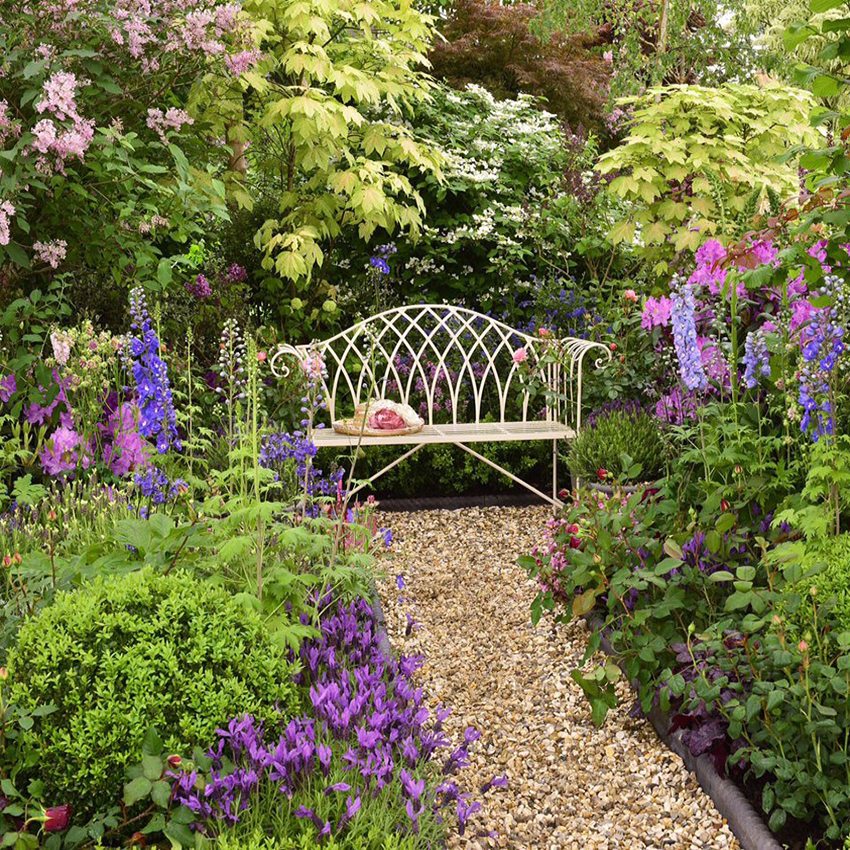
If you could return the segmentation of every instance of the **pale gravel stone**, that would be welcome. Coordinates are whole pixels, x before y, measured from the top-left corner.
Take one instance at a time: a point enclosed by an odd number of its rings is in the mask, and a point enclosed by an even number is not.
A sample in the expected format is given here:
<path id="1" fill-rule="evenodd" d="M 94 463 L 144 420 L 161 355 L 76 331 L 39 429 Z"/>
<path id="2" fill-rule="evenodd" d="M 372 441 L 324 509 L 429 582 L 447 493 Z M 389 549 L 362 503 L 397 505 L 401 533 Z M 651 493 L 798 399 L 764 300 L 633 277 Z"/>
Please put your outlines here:
<path id="1" fill-rule="evenodd" d="M 660 742 L 647 722 L 628 718 L 628 703 L 611 714 L 602 730 L 592 726 L 588 704 L 569 672 L 582 662 L 587 636 L 583 622 L 560 627 L 546 621 L 532 628 L 529 609 L 536 588 L 514 560 L 538 542 L 550 510 L 537 508 L 491 508 L 384 514 L 379 521 L 393 529 L 394 545 L 382 563 L 387 576 L 378 583 L 392 643 L 403 654 L 425 654 L 427 661 L 418 675 L 432 702 L 445 704 L 453 710 L 446 728 L 457 737 L 467 725 L 476 727 L 483 735 L 473 749 L 472 766 L 463 773 L 464 784 L 474 791 L 495 775 L 508 774 L 510 788 L 476 796 L 485 806 L 473 819 L 467 836 L 452 836 L 450 850 L 496 848 L 531 850 L 739 850 L 739 844 L 681 760 Z M 406 636 L 407 612 L 419 626 Z M 403 575 L 405 588 L 398 590 L 395 575 Z"/>

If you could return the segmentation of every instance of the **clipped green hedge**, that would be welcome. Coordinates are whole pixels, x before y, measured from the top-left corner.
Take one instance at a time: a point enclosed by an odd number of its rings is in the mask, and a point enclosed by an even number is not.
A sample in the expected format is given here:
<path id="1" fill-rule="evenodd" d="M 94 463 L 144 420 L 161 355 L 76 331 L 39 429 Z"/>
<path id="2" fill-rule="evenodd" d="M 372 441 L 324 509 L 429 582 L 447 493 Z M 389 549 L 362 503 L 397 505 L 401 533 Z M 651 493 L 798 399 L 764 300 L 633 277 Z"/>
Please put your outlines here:
<path id="1" fill-rule="evenodd" d="M 278 717 L 277 704 L 285 712 L 295 708 L 296 695 L 285 650 L 271 642 L 261 618 L 238 603 L 226 591 L 180 574 L 161 576 L 146 570 L 126 576 L 101 579 L 75 592 L 60 594 L 54 604 L 23 625 L 9 659 L 10 699 L 26 710 L 52 703 L 57 709 L 24 733 L 24 746 L 39 757 L 30 774 L 44 781 L 48 799 L 72 803 L 78 813 L 89 813 L 120 800 L 126 766 L 141 761 L 143 736 L 154 727 L 170 751 L 181 752 L 194 745 L 206 745 L 218 727 L 237 714 L 250 713 L 267 721 Z"/>
<path id="2" fill-rule="evenodd" d="M 584 428 L 570 445 L 568 463 L 574 476 L 585 479 L 595 479 L 597 470 L 604 469 L 618 482 L 625 483 L 632 481 L 654 481 L 660 477 L 664 470 L 665 446 L 656 418 L 643 411 L 632 409 L 606 411 Z M 640 465 L 636 475 L 631 475 L 623 462 L 624 456 L 628 456 L 634 464 Z"/>

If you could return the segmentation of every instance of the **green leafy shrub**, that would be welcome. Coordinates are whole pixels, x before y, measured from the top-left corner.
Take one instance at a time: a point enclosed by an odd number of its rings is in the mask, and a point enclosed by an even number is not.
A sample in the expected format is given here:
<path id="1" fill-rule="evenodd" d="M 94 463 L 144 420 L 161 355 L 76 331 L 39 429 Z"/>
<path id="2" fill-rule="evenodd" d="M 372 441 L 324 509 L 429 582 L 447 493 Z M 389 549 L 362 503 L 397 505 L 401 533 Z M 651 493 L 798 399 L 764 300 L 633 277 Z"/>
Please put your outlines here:
<path id="1" fill-rule="evenodd" d="M 55 603 L 22 626 L 10 657 L 11 701 L 25 710 L 52 703 L 57 710 L 25 732 L 28 748 L 40 755 L 32 773 L 44 782 L 46 792 L 86 813 L 113 801 L 120 792 L 126 766 L 139 760 L 146 731 L 156 727 L 171 752 L 207 742 L 225 719 L 244 712 L 269 721 L 294 706 L 295 693 L 285 649 L 272 642 L 260 617 L 242 606 L 223 589 L 201 583 L 183 574 L 159 576 L 145 570 L 124 577 L 98 580 L 83 589 L 58 595 Z"/>
<path id="2" fill-rule="evenodd" d="M 796 637 L 812 637 L 807 633 L 812 625 L 828 623 L 834 631 L 850 631 L 850 534 L 843 534 L 838 536 L 824 539 L 808 545 L 802 561 L 803 578 L 787 588 L 777 609 L 786 621 L 787 628 Z"/>
<path id="3" fill-rule="evenodd" d="M 597 471 L 604 468 L 612 479 L 620 482 L 656 480 L 664 470 L 665 445 L 656 420 L 636 405 L 628 404 L 605 410 L 590 419 L 588 424 L 571 444 L 568 460 L 573 475 L 581 478 L 596 477 Z"/>

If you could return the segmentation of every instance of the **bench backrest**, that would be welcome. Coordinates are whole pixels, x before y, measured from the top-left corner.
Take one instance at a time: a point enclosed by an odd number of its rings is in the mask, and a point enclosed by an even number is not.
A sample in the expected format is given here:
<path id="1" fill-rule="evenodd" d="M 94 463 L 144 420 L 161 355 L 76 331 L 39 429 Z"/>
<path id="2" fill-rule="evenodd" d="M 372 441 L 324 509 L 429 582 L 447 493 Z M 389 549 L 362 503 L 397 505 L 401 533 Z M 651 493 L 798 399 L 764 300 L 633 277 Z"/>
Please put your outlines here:
<path id="1" fill-rule="evenodd" d="M 449 305 L 425 304 L 391 309 L 368 318 L 326 340 L 307 346 L 281 345 L 272 358 L 272 369 L 278 376 L 288 374 L 287 358 L 294 357 L 302 362 L 319 352 L 328 371 L 322 382 L 331 420 L 351 415 L 354 406 L 371 398 L 388 398 L 411 405 L 429 423 L 475 424 L 486 419 L 503 423 L 544 419 L 581 427 L 582 361 L 589 350 L 598 349 L 596 366 L 612 356 L 606 345 L 573 337 L 550 341 L 526 334 L 488 316 L 466 308 Z M 558 351 L 558 362 L 541 365 L 538 375 L 550 390 L 547 401 L 529 398 L 528 368 L 515 353 L 523 349 L 529 363 L 537 363 L 546 345 Z"/>

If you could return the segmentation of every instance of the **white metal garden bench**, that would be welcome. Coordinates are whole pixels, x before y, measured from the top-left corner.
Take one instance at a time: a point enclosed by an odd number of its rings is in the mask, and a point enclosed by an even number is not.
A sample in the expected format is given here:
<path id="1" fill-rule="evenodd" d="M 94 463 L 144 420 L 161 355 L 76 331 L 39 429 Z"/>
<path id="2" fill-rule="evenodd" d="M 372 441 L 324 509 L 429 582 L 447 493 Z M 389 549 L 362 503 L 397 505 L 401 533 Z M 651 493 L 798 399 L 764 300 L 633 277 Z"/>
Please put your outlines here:
<path id="1" fill-rule="evenodd" d="M 310 431 L 316 446 L 345 448 L 374 445 L 408 445 L 412 448 L 355 488 L 360 490 L 428 444 L 453 444 L 556 506 L 562 504 L 558 497 L 557 441 L 574 437 L 582 425 L 582 364 L 589 350 L 602 352 L 593 364 L 598 368 L 611 359 L 611 352 L 604 344 L 576 338 L 546 339 L 524 333 L 486 315 L 461 307 L 431 303 L 390 309 L 363 320 L 329 339 L 308 345 L 280 345 L 270 361 L 274 374 L 280 378 L 290 373 L 284 359 L 294 357 L 303 364 L 319 353 L 328 371 L 321 382 L 331 421 L 350 415 L 357 404 L 378 398 L 389 398 L 415 407 L 426 422 L 421 431 L 401 436 L 344 435 L 327 428 Z M 469 443 L 551 440 L 553 465 L 551 497 L 470 447 Z M 537 363 L 545 346 L 554 346 L 558 362 L 540 365 L 540 380 L 549 390 L 538 408 L 531 404 L 526 370 L 513 358 L 517 349 L 525 349 L 529 363 Z"/>

